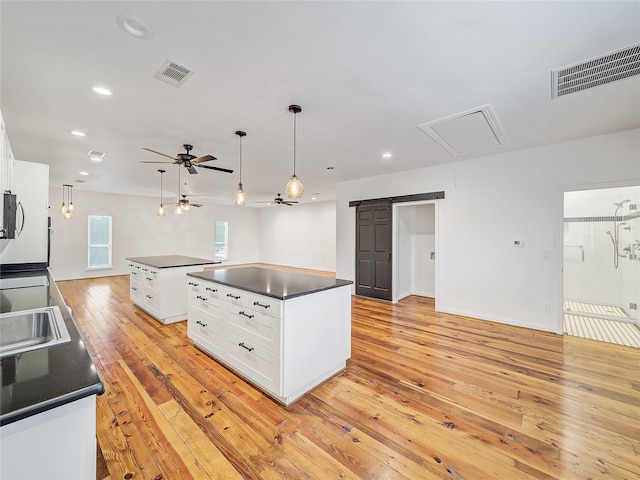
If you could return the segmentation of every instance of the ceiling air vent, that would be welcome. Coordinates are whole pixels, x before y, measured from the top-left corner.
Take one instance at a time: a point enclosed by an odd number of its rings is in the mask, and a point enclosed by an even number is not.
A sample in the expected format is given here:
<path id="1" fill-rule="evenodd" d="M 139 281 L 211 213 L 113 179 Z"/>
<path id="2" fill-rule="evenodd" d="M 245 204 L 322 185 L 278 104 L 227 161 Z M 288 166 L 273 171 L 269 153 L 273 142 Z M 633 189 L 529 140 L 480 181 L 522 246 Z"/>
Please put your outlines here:
<path id="1" fill-rule="evenodd" d="M 194 72 L 186 66 L 177 63 L 170 60 L 167 60 L 161 68 L 156 73 L 153 78 L 157 79 L 175 87 L 180 87 Z"/>
<path id="2" fill-rule="evenodd" d="M 498 121 L 490 105 L 485 105 L 467 111 L 419 125 L 417 127 L 451 153 L 455 155 L 504 145 L 506 140 Z"/>
<path id="3" fill-rule="evenodd" d="M 552 70 L 552 98 L 555 98 L 597 86 L 602 85 L 640 74 L 640 43 L 596 58 L 557 69 Z"/>

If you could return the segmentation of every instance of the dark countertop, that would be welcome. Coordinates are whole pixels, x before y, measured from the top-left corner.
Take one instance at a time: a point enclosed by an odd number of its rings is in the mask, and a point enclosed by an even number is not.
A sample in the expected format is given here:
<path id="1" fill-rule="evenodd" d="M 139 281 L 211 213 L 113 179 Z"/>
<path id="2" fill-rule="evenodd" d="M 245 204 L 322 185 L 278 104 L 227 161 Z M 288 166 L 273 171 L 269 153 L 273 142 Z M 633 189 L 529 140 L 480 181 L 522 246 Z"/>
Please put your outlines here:
<path id="1" fill-rule="evenodd" d="M 0 375 L 1 392 L 0 411 L 0 425 L 5 425 L 57 407 L 94 394 L 101 395 L 104 391 L 103 382 L 83 342 L 55 283 L 46 270 L 4 274 L 2 278 L 40 276 L 47 276 L 50 285 L 0 290 L 0 312 L 4 313 L 58 305 L 71 338 L 68 343 L 32 351 L 0 359 L 1 370 Z"/>
<path id="2" fill-rule="evenodd" d="M 257 267 L 239 267 L 241 268 L 216 269 L 199 272 L 186 273 L 189 276 L 218 283 L 258 294 L 272 297 L 283 300 L 343 286 L 352 284 L 352 281 L 279 270 Z"/>
<path id="3" fill-rule="evenodd" d="M 165 255 L 161 256 L 133 257 L 125 258 L 127 260 L 157 268 L 170 268 L 190 266 L 213 264 L 220 264 L 220 261 L 206 259 L 179 255 Z"/>

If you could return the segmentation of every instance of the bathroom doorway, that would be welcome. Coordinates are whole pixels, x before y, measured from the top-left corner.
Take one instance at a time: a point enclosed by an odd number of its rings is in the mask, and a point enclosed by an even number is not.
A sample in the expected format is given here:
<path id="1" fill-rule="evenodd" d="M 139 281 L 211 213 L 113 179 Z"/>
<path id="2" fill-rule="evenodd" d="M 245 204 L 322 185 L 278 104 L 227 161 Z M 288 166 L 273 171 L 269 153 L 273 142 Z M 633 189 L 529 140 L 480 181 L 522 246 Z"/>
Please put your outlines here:
<path id="1" fill-rule="evenodd" d="M 564 199 L 563 260 L 564 322 L 564 333 L 570 335 L 640 348 L 640 186 L 624 187 L 565 192 Z"/>

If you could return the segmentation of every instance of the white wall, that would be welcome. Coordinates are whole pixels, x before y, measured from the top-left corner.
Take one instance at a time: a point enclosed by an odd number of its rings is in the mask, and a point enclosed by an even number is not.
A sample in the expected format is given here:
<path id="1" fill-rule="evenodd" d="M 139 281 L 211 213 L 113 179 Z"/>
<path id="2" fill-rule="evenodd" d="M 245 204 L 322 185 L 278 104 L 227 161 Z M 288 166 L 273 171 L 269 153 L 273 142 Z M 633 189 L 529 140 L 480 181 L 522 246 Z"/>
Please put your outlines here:
<path id="1" fill-rule="evenodd" d="M 336 213 L 335 202 L 330 202 L 307 203 L 298 205 L 294 207 L 278 206 L 260 209 L 260 260 L 266 263 L 335 272 L 336 246 Z"/>
<path id="2" fill-rule="evenodd" d="M 474 159 L 389 175 L 344 182 L 337 184 L 336 215 L 336 271 L 339 278 L 354 279 L 355 209 L 348 206 L 349 201 L 445 190 L 445 199 L 438 200 L 439 268 L 439 307 L 441 311 L 551 331 L 562 331 L 562 277 L 563 191 L 600 185 L 640 184 L 640 129 L 623 132 Z M 512 246 L 514 239 L 522 240 L 525 247 L 517 248 Z M 543 259 L 545 251 L 549 253 L 549 259 Z"/>
<path id="3" fill-rule="evenodd" d="M 75 206 L 73 219 L 68 221 L 62 219 L 59 209 L 62 198 L 62 188 L 50 188 L 49 194 L 53 233 L 51 237 L 51 263 L 50 270 L 53 276 L 57 280 L 128 274 L 126 257 L 177 254 L 210 259 L 214 257 L 215 221 L 229 221 L 229 264 L 256 262 L 260 260 L 259 210 L 235 206 L 207 205 L 200 208 L 192 207 L 185 215 L 174 215 L 170 210 L 164 218 L 156 216 L 157 199 L 133 196 L 114 195 L 81 191 L 74 187 L 73 198 Z M 87 227 L 89 214 L 110 215 L 112 219 L 113 270 L 87 270 Z"/>

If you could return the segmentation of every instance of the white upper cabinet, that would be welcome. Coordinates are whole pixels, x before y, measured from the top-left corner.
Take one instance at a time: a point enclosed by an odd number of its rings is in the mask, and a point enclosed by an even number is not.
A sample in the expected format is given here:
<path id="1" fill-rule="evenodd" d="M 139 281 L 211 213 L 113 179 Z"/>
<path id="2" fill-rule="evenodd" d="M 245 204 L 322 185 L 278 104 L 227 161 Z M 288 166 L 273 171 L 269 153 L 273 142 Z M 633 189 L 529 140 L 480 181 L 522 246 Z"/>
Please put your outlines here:
<path id="1" fill-rule="evenodd" d="M 1 111 L 0 114 L 0 123 L 1 127 L 0 144 L 1 159 L 0 160 L 0 231 L 4 228 L 4 220 L 2 212 L 4 211 L 4 193 L 13 190 L 13 163 L 14 159 Z"/>

